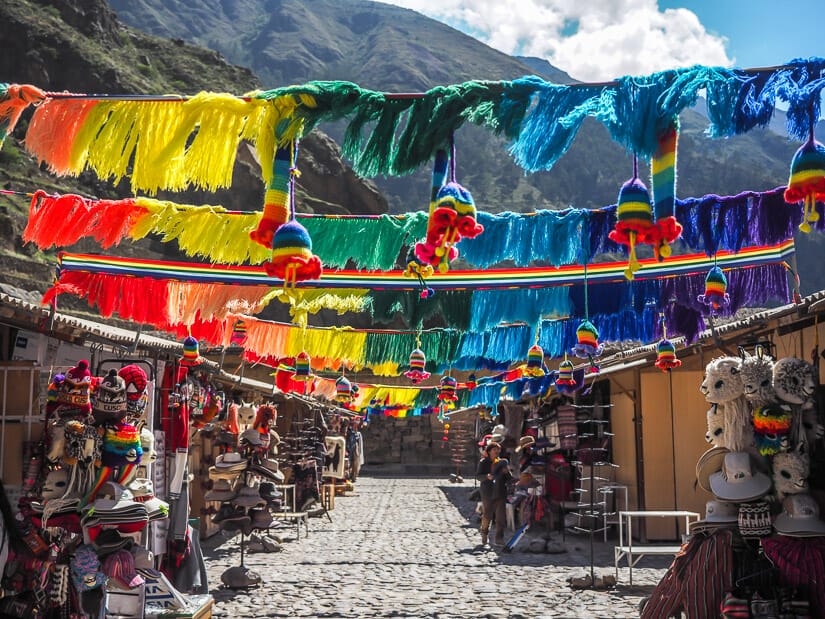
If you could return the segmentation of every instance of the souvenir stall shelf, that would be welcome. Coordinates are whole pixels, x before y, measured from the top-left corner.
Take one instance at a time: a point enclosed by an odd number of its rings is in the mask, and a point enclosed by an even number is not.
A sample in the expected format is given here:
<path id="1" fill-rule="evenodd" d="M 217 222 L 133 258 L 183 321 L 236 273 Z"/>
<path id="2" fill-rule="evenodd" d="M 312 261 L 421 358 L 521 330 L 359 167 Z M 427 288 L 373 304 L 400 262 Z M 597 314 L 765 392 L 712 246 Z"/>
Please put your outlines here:
<path id="1" fill-rule="evenodd" d="M 721 616 L 784 617 L 818 617 L 825 616 L 825 523 L 820 516 L 823 478 L 810 472 L 821 471 L 824 462 L 821 402 L 816 399 L 818 370 L 811 364 L 799 358 L 773 359 L 761 345 L 752 350 L 740 349 L 740 356 L 716 358 L 706 366 L 706 376 L 700 388 L 711 408 L 707 411 L 708 441 L 714 445 L 701 456 L 696 466 L 697 484 L 715 497 L 706 504 L 705 518 L 691 524 L 688 541 L 647 601 L 641 616 L 653 619 L 684 611 L 690 616 Z"/>
<path id="2" fill-rule="evenodd" d="M 15 529 L 26 545 L 15 545 L 4 561 L 6 597 L 0 603 L 0 614 L 23 617 L 55 615 L 65 616 L 102 617 L 108 612 L 123 617 L 146 617 L 164 606 L 211 608 L 211 596 L 183 596 L 157 568 L 161 562 L 154 553 L 155 521 L 167 519 L 175 510 L 157 495 L 165 496 L 166 488 L 154 488 L 152 464 L 156 459 L 155 434 L 151 431 L 155 414 L 153 392 L 154 366 L 145 362 L 101 362 L 94 377 L 89 362 L 83 360 L 64 372 L 56 373 L 50 381 L 45 404 L 44 433 L 38 449 L 31 455 L 18 508 L 21 519 L 5 523 Z M 148 599 L 147 584 L 164 594 Z M 195 566 L 203 560 L 193 552 L 189 562 Z"/>
<path id="3" fill-rule="evenodd" d="M 277 487 L 284 482 L 284 476 L 275 457 L 279 441 L 273 440 L 278 436 L 271 431 L 276 415 L 274 406 L 262 405 L 256 410 L 254 424 L 241 433 L 236 450 L 226 451 L 218 455 L 213 466 L 209 468 L 209 476 L 213 483 L 211 488 L 204 496 L 204 500 L 221 505 L 210 519 L 225 533 L 240 533 L 240 565 L 228 568 L 221 576 L 222 583 L 229 588 L 247 588 L 260 584 L 262 576 L 244 565 L 245 550 L 274 552 L 280 550 L 280 541 L 267 534 L 274 523 L 273 513 L 282 511 L 283 494 Z"/>

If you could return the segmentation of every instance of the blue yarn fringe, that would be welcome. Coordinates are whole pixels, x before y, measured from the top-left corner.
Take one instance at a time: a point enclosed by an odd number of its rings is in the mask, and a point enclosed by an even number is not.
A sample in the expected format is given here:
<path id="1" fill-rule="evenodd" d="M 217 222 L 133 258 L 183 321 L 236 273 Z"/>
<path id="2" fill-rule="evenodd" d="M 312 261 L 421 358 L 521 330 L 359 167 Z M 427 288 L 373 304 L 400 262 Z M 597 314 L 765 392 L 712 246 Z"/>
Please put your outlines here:
<path id="1" fill-rule="evenodd" d="M 567 287 L 556 287 L 552 288 L 528 288 L 493 290 L 478 290 L 473 293 L 470 305 L 470 331 L 484 331 L 503 322 L 523 322 L 534 327 L 543 315 L 554 315 L 564 316 L 569 314 L 570 305 Z"/>

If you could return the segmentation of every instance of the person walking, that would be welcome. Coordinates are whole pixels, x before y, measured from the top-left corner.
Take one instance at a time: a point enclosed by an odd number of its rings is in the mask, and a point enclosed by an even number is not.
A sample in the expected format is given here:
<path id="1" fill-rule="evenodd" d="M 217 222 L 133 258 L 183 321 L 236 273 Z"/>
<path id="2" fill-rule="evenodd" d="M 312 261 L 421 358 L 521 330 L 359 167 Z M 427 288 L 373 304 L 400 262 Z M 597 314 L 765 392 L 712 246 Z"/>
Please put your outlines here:
<path id="1" fill-rule="evenodd" d="M 495 520 L 495 545 L 504 546 L 504 532 L 506 520 L 506 509 L 505 504 L 507 493 L 507 483 L 511 477 L 508 461 L 499 457 L 501 453 L 501 446 L 496 442 L 491 441 L 487 444 L 483 457 L 478 464 L 477 473 L 477 478 L 480 483 L 480 493 L 482 502 L 481 537 L 483 546 L 488 544 L 491 521 Z"/>

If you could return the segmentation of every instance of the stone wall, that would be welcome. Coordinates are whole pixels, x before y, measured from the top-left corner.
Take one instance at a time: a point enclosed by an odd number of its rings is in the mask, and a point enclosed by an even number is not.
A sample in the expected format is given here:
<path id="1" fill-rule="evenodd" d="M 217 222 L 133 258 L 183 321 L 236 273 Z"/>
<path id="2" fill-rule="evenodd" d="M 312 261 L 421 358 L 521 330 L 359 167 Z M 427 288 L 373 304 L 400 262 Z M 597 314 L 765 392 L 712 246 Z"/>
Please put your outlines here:
<path id="1" fill-rule="evenodd" d="M 399 418 L 374 416 L 370 418 L 369 424 L 362 432 L 364 437 L 366 465 L 425 465 L 447 470 L 451 468 L 451 453 L 449 441 L 443 441 L 444 427 L 434 414 L 413 417 Z M 474 453 L 471 449 L 464 452 L 470 454 Z"/>

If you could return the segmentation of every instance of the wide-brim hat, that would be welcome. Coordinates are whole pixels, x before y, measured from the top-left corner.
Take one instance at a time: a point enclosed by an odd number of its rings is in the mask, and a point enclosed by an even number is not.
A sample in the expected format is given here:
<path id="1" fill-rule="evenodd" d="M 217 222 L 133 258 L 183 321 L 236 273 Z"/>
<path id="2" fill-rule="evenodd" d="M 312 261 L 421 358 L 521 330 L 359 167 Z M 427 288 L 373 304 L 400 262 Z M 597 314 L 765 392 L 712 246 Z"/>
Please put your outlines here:
<path id="1" fill-rule="evenodd" d="M 208 470 L 208 475 L 210 479 L 216 480 L 222 480 L 233 481 L 238 478 L 242 471 L 238 469 L 218 468 L 212 465 Z"/>
<path id="2" fill-rule="evenodd" d="M 226 501 L 235 498 L 236 494 L 232 489 L 230 482 L 226 479 L 222 478 L 215 481 L 214 487 L 204 494 L 204 501 Z"/>
<path id="3" fill-rule="evenodd" d="M 763 496 L 770 491 L 772 483 L 771 479 L 763 473 L 756 471 L 750 455 L 746 452 L 731 452 L 725 455 L 722 470 L 710 475 L 709 482 L 711 490 L 718 499 L 735 502 L 746 502 L 755 500 Z"/>
<path id="4" fill-rule="evenodd" d="M 782 535 L 794 537 L 810 537 L 825 536 L 825 522 L 819 517 L 820 511 L 817 503 L 809 494 L 796 494 L 787 496 L 783 502 L 783 511 L 776 519 L 774 523 L 775 530 Z"/>
<path id="5" fill-rule="evenodd" d="M 714 500 L 710 500 L 706 504 L 705 518 L 694 522 L 690 524 L 689 529 L 690 533 L 697 533 L 705 531 L 737 525 L 739 516 L 739 511 L 738 506 L 734 503 Z"/>
<path id="6" fill-rule="evenodd" d="M 99 534 L 92 544 L 99 557 L 104 557 L 112 553 L 125 548 L 133 543 L 131 537 L 123 537 L 116 529 L 106 529 Z"/>
<path id="7" fill-rule="evenodd" d="M 696 478 L 701 488 L 711 493 L 709 479 L 711 475 L 722 470 L 725 455 L 731 452 L 725 447 L 717 446 L 709 449 L 701 455 L 696 465 Z"/>
<path id="8" fill-rule="evenodd" d="M 260 496 L 259 489 L 247 486 L 244 486 L 239 492 L 237 496 L 231 501 L 234 506 L 239 507 L 244 507 L 248 508 L 257 506 L 264 507 L 266 506 L 266 500 Z"/>
<path id="9" fill-rule="evenodd" d="M 247 465 L 247 461 L 237 452 L 228 452 L 223 454 L 218 455 L 215 461 L 215 467 L 219 469 L 227 469 L 241 471 L 246 469 Z"/>
<path id="10" fill-rule="evenodd" d="M 520 452 L 524 448 L 532 446 L 536 444 L 536 440 L 535 437 L 529 435 L 527 436 L 523 436 L 519 439 L 519 443 L 515 450 L 516 452 Z"/>

